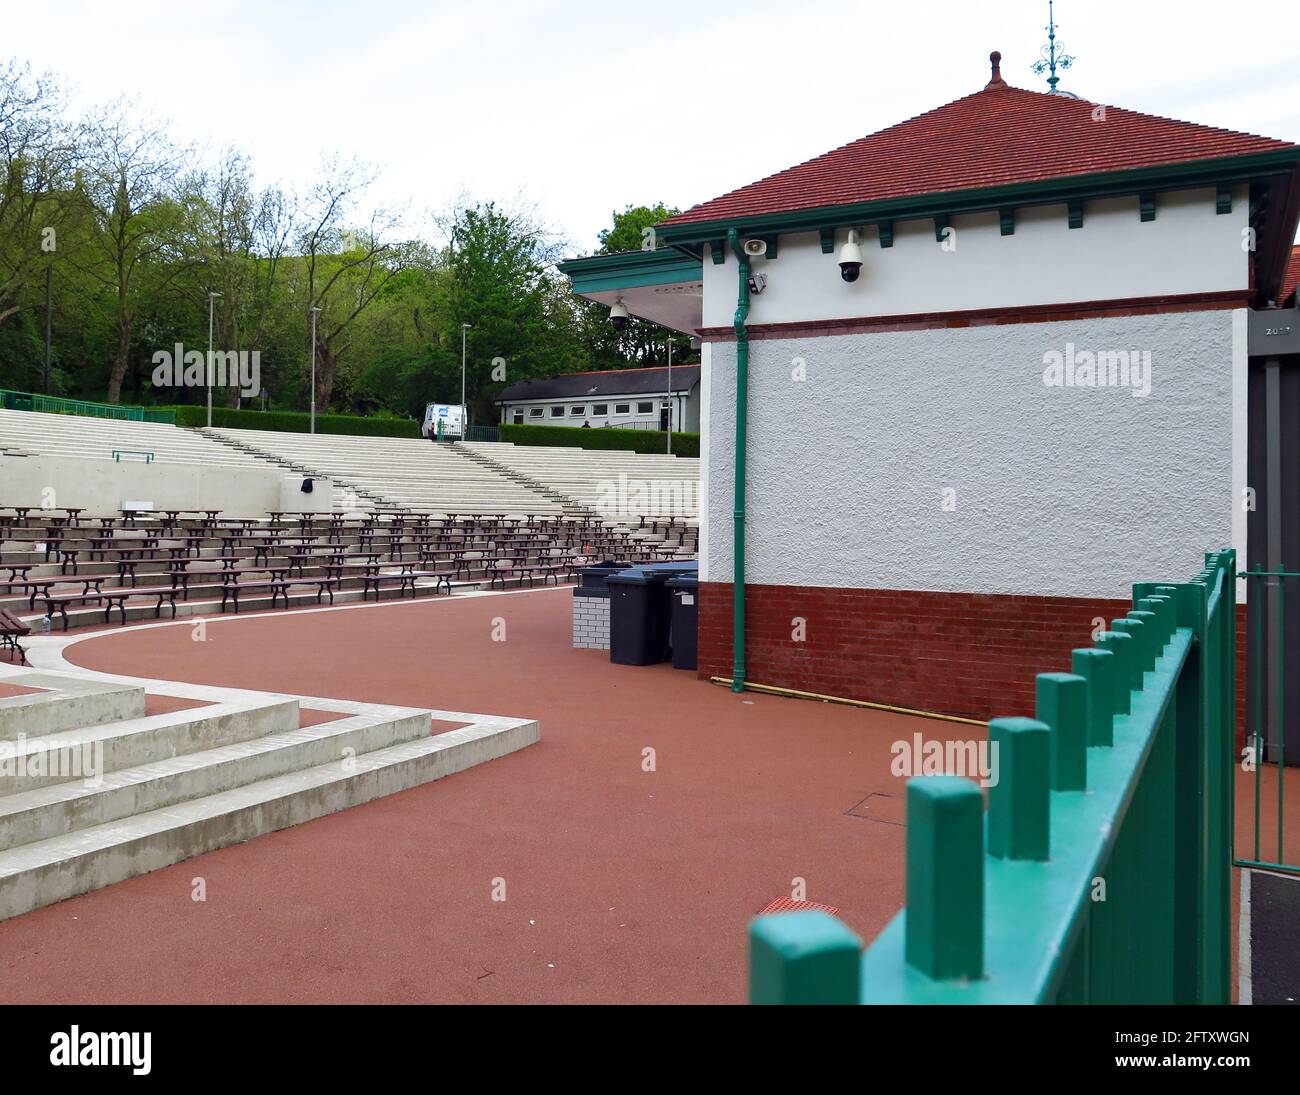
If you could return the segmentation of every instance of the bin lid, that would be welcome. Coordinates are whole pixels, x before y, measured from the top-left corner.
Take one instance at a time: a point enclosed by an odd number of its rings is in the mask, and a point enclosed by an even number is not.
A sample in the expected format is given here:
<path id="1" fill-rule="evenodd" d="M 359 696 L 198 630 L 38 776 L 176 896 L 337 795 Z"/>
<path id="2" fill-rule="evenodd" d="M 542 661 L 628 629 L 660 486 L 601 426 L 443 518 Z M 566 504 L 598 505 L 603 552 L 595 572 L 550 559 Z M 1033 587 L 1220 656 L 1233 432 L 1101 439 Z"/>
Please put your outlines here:
<path id="1" fill-rule="evenodd" d="M 692 590 L 697 590 L 699 585 L 698 574 L 694 573 L 684 574 L 669 579 L 665 584 L 669 589 Z"/>
<path id="2" fill-rule="evenodd" d="M 618 584 L 639 585 L 662 584 L 665 576 L 648 573 L 639 567 L 630 567 L 623 570 L 609 573 L 606 580 L 608 584 L 613 585 Z"/>

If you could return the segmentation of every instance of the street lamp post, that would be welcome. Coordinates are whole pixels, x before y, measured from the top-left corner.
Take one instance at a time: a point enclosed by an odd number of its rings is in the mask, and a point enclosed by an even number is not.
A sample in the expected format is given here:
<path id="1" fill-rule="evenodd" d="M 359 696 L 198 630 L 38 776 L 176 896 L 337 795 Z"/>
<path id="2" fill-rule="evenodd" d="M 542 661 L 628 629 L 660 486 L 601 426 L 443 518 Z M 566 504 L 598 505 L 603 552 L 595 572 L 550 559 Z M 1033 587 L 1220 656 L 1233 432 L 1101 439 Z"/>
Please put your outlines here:
<path id="1" fill-rule="evenodd" d="M 466 332 L 473 326 L 468 323 L 462 323 L 462 398 L 461 407 L 462 411 L 461 426 L 461 439 L 466 440 L 468 427 L 467 418 L 466 391 Z"/>
<path id="2" fill-rule="evenodd" d="M 672 437 L 675 406 L 671 379 L 672 367 L 672 337 L 670 333 L 667 344 L 667 383 L 669 410 L 667 436 L 667 454 L 672 456 Z"/>
<path id="3" fill-rule="evenodd" d="M 311 347 L 312 351 L 311 364 L 311 384 L 309 433 L 314 434 L 315 430 L 316 408 L 316 354 L 317 342 L 316 337 L 318 307 L 312 307 L 310 311 L 311 315 Z"/>
<path id="4" fill-rule="evenodd" d="M 212 366 L 215 299 L 223 297 L 222 293 L 210 291 L 208 295 L 209 299 L 209 339 L 206 366 L 207 407 L 207 427 L 212 429 L 213 402 L 212 385 Z"/>

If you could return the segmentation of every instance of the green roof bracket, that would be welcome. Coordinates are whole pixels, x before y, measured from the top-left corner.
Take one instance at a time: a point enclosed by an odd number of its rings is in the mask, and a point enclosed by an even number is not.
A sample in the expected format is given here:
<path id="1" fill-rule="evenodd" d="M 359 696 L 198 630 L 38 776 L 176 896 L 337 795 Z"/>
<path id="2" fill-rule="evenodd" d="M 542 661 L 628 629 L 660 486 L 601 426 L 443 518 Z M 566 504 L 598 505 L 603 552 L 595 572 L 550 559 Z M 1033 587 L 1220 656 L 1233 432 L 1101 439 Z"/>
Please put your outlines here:
<path id="1" fill-rule="evenodd" d="M 1015 219 L 1014 208 L 1009 207 L 999 209 L 1000 235 L 1007 236 L 1014 234 L 1015 228 Z"/>
<path id="2" fill-rule="evenodd" d="M 880 221 L 877 226 L 879 238 L 879 243 L 881 248 L 888 248 L 893 246 L 894 238 L 894 223 L 892 220 Z"/>
<path id="3" fill-rule="evenodd" d="M 1233 201 L 1232 196 L 1232 187 L 1227 184 L 1220 184 L 1216 189 L 1216 214 L 1222 215 L 1231 213 Z"/>
<path id="4" fill-rule="evenodd" d="M 1156 200 L 1154 192 L 1148 191 L 1139 194 L 1139 198 L 1140 220 L 1144 222 L 1153 221 L 1156 219 Z"/>
<path id="5" fill-rule="evenodd" d="M 823 254 L 830 254 L 834 253 L 835 245 L 835 228 L 831 227 L 823 227 L 819 229 L 821 249 Z"/>
<path id="6" fill-rule="evenodd" d="M 1067 204 L 1068 212 L 1068 228 L 1073 229 L 1082 228 L 1083 224 L 1084 208 L 1084 203 L 1082 198 L 1074 198 L 1069 200 Z"/>

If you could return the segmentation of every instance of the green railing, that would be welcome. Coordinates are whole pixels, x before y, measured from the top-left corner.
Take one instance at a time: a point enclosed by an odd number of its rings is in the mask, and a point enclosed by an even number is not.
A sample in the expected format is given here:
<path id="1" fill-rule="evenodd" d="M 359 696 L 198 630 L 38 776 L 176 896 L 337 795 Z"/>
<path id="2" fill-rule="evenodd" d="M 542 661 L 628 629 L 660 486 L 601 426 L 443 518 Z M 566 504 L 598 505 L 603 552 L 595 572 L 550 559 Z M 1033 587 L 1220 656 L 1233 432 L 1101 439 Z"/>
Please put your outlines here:
<path id="1" fill-rule="evenodd" d="M 917 777 L 907 784 L 906 906 L 865 953 L 849 928 L 824 912 L 805 911 L 759 917 L 750 928 L 750 996 L 754 1003 L 1225 1003 L 1230 1001 L 1230 908 L 1235 630 L 1235 554 L 1230 550 L 1207 554 L 1204 572 L 1187 584 L 1136 583 L 1133 610 L 1072 657 L 1071 672 L 1038 675 L 1035 718 L 996 718 L 989 723 L 989 753 L 995 758 L 986 807 L 978 784 L 952 775 Z"/>
<path id="2" fill-rule="evenodd" d="M 469 425 L 466 430 L 464 440 L 471 441 L 495 442 L 500 440 L 500 432 L 499 427 L 490 425 Z"/>
<path id="3" fill-rule="evenodd" d="M 1251 855 L 1240 854 L 1234 843 L 1234 864 L 1300 874 L 1300 857 L 1288 853 L 1285 802 L 1287 751 L 1286 721 L 1295 704 L 1287 704 L 1287 691 L 1296 689 L 1299 675 L 1286 661 L 1287 585 L 1300 578 L 1300 572 L 1280 570 L 1266 571 L 1258 567 L 1237 576 L 1248 582 L 1250 678 L 1245 684 L 1249 703 L 1249 730 L 1242 762 L 1252 785 L 1253 802 Z M 1266 803 L 1273 817 L 1267 826 L 1273 830 L 1267 843 L 1264 838 Z M 1298 742 L 1292 736 L 1290 763 L 1295 764 Z M 1293 587 L 1291 602 L 1297 604 Z"/>
<path id="4" fill-rule="evenodd" d="M 127 406 L 101 403 L 6 390 L 0 390 L 0 408 L 134 421 L 142 421 L 172 424 L 175 420 L 175 413 L 170 411 L 154 410 L 137 406 Z"/>
<path id="5" fill-rule="evenodd" d="M 156 455 L 152 451 L 144 450 L 113 449 L 111 455 L 114 462 L 120 463 L 123 456 L 138 456 L 143 457 L 146 464 L 152 463 Z"/>

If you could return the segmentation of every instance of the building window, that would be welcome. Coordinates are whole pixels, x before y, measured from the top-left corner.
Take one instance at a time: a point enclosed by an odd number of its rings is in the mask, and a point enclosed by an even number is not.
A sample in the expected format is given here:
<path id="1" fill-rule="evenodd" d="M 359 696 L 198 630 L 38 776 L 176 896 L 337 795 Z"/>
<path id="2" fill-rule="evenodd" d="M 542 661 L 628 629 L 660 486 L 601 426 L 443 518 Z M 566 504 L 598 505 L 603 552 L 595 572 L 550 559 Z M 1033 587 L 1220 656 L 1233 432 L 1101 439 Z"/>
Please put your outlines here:
<path id="1" fill-rule="evenodd" d="M 539 418 L 543 417 L 543 409 L 539 407 L 529 408 L 528 414 L 530 418 Z"/>
<path id="2" fill-rule="evenodd" d="M 516 410 L 513 414 L 513 418 L 514 424 L 523 424 L 524 419 L 523 410 Z"/>
<path id="3" fill-rule="evenodd" d="M 615 414 L 622 415 L 630 414 L 630 404 L 626 403 L 615 405 Z"/>
<path id="4" fill-rule="evenodd" d="M 592 408 L 592 412 L 594 416 L 608 416 L 608 404 L 595 404 Z"/>
<path id="5" fill-rule="evenodd" d="M 653 413 L 653 402 L 638 402 L 637 407 L 637 414 L 649 414 Z"/>
<path id="6" fill-rule="evenodd" d="M 570 407 L 570 416 L 581 416 L 585 414 L 585 405 L 577 405 Z"/>
<path id="7" fill-rule="evenodd" d="M 550 417 L 563 417 L 564 413 L 564 408 L 561 406 L 552 406 L 550 409 Z"/>

